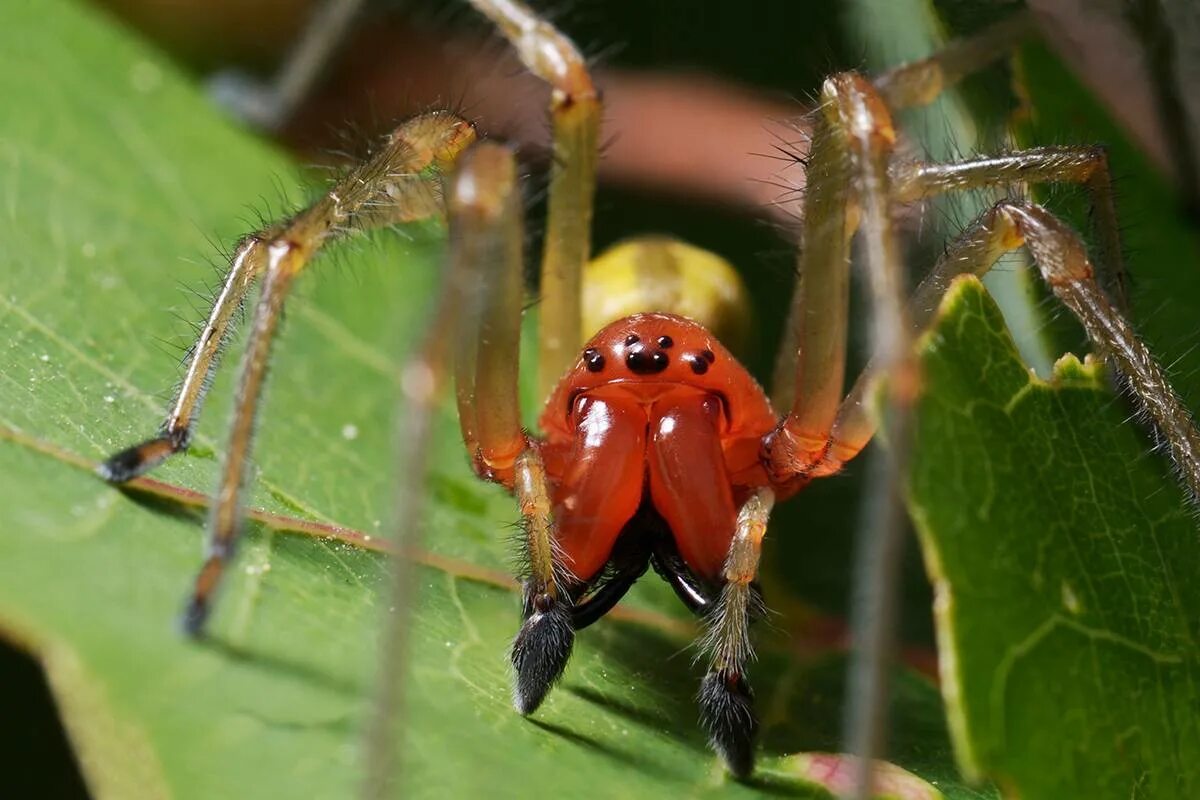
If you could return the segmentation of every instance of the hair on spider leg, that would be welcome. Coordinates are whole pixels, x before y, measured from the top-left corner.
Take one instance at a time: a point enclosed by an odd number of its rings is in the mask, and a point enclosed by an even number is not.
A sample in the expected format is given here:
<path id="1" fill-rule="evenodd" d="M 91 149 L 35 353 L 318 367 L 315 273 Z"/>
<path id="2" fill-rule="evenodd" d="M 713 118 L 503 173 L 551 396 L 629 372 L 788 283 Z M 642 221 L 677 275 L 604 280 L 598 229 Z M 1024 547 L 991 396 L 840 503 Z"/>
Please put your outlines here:
<path id="1" fill-rule="evenodd" d="M 573 649 L 575 633 L 569 606 L 560 599 L 541 594 L 532 599 L 530 611 L 512 643 L 511 658 L 515 673 L 513 688 L 513 703 L 519 713 L 526 716 L 537 710 L 554 684 L 560 679 L 566 667 Z"/>
<path id="2" fill-rule="evenodd" d="M 503 526 L 503 549 L 506 555 L 506 560 L 511 573 L 518 582 L 522 582 L 532 575 L 533 570 L 529 554 L 526 545 L 529 536 L 531 523 L 527 518 L 522 517 L 507 523 Z M 471 454 L 464 453 L 469 460 Z"/>
<path id="3" fill-rule="evenodd" d="M 704 623 L 705 632 L 700 636 L 698 659 L 707 656 L 711 659 L 710 667 L 702 679 L 697 696 L 701 726 L 708 733 L 710 745 L 720 756 L 732 774 L 739 779 L 748 776 L 753 769 L 755 745 L 759 729 L 759 721 L 754 705 L 754 692 L 747 679 L 746 668 L 756 657 L 749 635 L 749 625 L 763 614 L 762 597 L 756 586 L 731 591 L 731 583 L 722 588 L 721 598 L 714 602 Z"/>
<path id="4" fill-rule="evenodd" d="M 575 626 L 572 616 L 572 602 L 566 589 L 568 582 L 563 574 L 555 574 L 553 590 L 538 589 L 531 557 L 527 549 L 531 521 L 524 518 L 510 525 L 510 551 L 515 574 L 521 585 L 522 609 L 522 623 L 511 645 L 510 658 L 515 675 L 512 687 L 513 705 L 521 715 L 534 713 L 563 673 L 572 653 L 575 635 Z"/>
<path id="5" fill-rule="evenodd" d="M 729 670 L 709 671 L 702 680 L 697 698 L 702 726 L 708 734 L 710 747 L 717 752 L 731 773 L 738 778 L 748 777 L 754 768 L 754 750 L 760 724 L 754 709 L 754 692 L 743 674 Z"/>

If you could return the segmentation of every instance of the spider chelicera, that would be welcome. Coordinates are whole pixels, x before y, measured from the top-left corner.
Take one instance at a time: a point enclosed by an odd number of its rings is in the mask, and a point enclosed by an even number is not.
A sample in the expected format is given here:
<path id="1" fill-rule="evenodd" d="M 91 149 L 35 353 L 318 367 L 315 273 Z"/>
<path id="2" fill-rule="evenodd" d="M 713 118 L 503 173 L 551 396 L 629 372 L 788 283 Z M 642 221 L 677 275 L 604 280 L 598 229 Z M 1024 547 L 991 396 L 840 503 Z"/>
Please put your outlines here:
<path id="1" fill-rule="evenodd" d="M 709 329 L 740 297 L 736 277 L 713 268 L 713 256 L 660 238 L 637 238 L 589 265 L 590 229 L 601 103 L 583 60 L 569 39 L 516 0 L 470 0 L 501 31 L 530 70 L 552 85 L 553 160 L 541 277 L 539 385 L 546 400 L 538 436 L 522 428 L 517 398 L 519 328 L 524 303 L 522 205 L 513 152 L 501 144 L 477 141 L 473 124 L 447 111 L 418 116 L 395 129 L 379 152 L 352 171 L 309 208 L 244 238 L 190 358 L 185 378 L 159 436 L 113 455 L 99 470 L 111 482 L 127 481 L 186 448 L 232 318 L 257 280 L 262 286 L 242 367 L 232 429 L 209 523 L 210 547 L 185 610 L 185 629 L 198 635 L 236 541 L 255 416 L 272 343 L 290 285 L 322 245 L 347 232 L 445 213 L 451 231 L 446 284 L 430 333 L 402 380 L 418 429 L 452 361 L 462 434 L 476 473 L 515 494 L 524 522 L 523 622 L 512 646 L 515 706 L 523 714 L 533 713 L 565 668 L 577 631 L 602 617 L 651 565 L 707 626 L 701 643 L 709 664 L 698 695 L 702 723 L 731 773 L 750 774 L 757 723 L 747 673 L 750 625 L 761 607 L 755 579 L 771 506 L 816 478 L 833 474 L 862 450 L 876 430 L 867 394 L 884 377 L 890 406 L 903 412 L 916 384 L 911 343 L 954 276 L 985 273 L 1004 252 L 1026 247 L 1052 291 L 1079 319 L 1094 345 L 1122 375 L 1162 435 L 1193 496 L 1200 495 L 1200 435 L 1152 356 L 1098 285 L 1085 245 L 1076 233 L 1039 204 L 1008 199 L 987 210 L 953 244 L 906 304 L 892 215 L 895 206 L 953 190 L 1028 182 L 1078 182 L 1090 193 L 1103 265 L 1119 274 L 1121 251 L 1106 154 L 1099 148 L 1049 147 L 937 165 L 900 156 L 892 112 L 931 101 L 942 89 L 1005 54 L 1024 33 L 1025 18 L 1015 19 L 873 80 L 848 72 L 827 79 L 812 117 L 800 276 L 776 375 L 773 402 Z M 843 398 L 851 239 L 859 234 L 877 318 L 875 360 Z M 618 269 L 676 284 L 657 308 L 630 308 L 641 300 L 616 297 L 617 318 L 584 341 L 582 292 L 604 292 Z"/>

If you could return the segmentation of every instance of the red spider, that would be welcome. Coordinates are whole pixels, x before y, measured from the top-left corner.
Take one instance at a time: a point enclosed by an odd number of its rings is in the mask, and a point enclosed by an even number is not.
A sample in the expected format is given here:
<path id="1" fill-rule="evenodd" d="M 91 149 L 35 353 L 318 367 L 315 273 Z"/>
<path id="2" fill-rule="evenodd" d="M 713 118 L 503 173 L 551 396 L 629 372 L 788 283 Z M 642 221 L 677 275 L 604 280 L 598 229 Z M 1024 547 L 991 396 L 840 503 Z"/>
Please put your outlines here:
<path id="1" fill-rule="evenodd" d="M 851 72 L 827 79 L 811 123 L 801 274 L 776 375 L 776 413 L 757 383 L 704 326 L 721 316 L 700 286 L 736 305 L 737 286 L 706 254 L 660 239 L 639 239 L 589 264 L 591 211 L 601 104 L 581 57 L 569 40 L 517 0 L 471 0 L 504 34 L 530 69 L 551 84 L 555 150 L 541 279 L 539 384 L 547 401 L 537 437 L 523 430 L 517 397 L 519 338 L 524 298 L 520 185 L 512 151 L 495 143 L 476 143 L 473 125 L 449 113 L 426 114 L 400 125 L 382 149 L 311 206 L 244 239 L 189 361 L 187 374 L 159 436 L 111 456 L 99 470 L 108 480 L 125 481 L 187 447 L 210 376 L 235 311 L 259 277 L 263 286 L 246 352 L 226 459 L 210 519 L 210 549 L 187 604 L 185 627 L 199 634 L 239 533 L 240 507 L 256 412 L 274 336 L 290 284 L 324 243 L 347 231 L 445 213 L 451 233 L 446 285 L 432 328 L 401 383 L 409 401 L 403 520 L 416 515 L 432 407 L 447 364 L 453 362 L 462 435 L 479 476 L 501 483 L 517 496 L 525 526 L 524 620 L 513 646 L 516 706 L 521 713 L 533 712 L 566 666 L 576 631 L 603 616 L 651 564 L 704 621 L 708 667 L 699 696 L 702 721 L 732 773 L 749 774 L 757 725 L 746 675 L 750 625 L 760 602 L 754 580 L 771 505 L 859 454 L 876 428 L 863 400 L 875 377 L 887 377 L 888 401 L 899 420 L 916 387 L 911 340 L 954 275 L 986 272 L 1004 252 L 1025 246 L 1056 296 L 1079 318 L 1096 346 L 1119 368 L 1161 431 L 1193 492 L 1200 494 L 1200 437 L 1156 362 L 1098 286 L 1081 238 L 1044 208 L 1029 202 L 1004 201 L 986 212 L 950 247 L 906 306 L 893 207 L 951 190 L 1036 180 L 1082 183 L 1090 192 L 1106 259 L 1116 262 L 1121 253 L 1106 157 L 1098 148 L 1051 147 L 939 165 L 905 157 L 897 149 L 891 111 L 931 101 L 943 87 L 1005 53 L 1024 32 L 1022 20 L 1010 21 L 873 81 Z M 843 399 L 851 235 L 858 230 L 878 321 L 873 365 Z M 583 347 L 585 277 L 603 293 L 621 270 L 679 288 L 635 298 Z"/>

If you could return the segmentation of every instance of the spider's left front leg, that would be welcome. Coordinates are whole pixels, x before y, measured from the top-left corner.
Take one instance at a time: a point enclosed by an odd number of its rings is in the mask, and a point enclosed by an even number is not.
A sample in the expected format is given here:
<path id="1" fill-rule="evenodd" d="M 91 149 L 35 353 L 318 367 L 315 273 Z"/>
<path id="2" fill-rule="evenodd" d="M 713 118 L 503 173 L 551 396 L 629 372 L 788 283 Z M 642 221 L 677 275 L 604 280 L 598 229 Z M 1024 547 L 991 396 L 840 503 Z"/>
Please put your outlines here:
<path id="1" fill-rule="evenodd" d="M 772 489 L 762 487 L 750 495 L 740 508 L 734 534 L 721 576 L 723 583 L 719 597 L 705 610 L 705 631 L 701 641 L 701 649 L 709 658 L 708 669 L 702 681 L 698 699 L 702 724 L 709 734 L 711 747 L 720 754 L 732 774 L 742 778 L 753 771 L 753 750 L 758 728 L 758 720 L 753 705 L 753 693 L 747 680 L 747 664 L 754 656 L 749 634 L 750 623 L 761 614 L 761 597 L 756 582 L 762 545 L 767 523 L 775 498 Z"/>
<path id="2" fill-rule="evenodd" d="M 478 475 L 510 488 L 517 496 L 525 532 L 522 557 L 527 573 L 523 582 L 523 624 L 512 645 L 512 661 L 515 669 L 514 704 L 521 714 L 533 713 L 564 669 L 574 642 L 570 595 L 565 588 L 570 577 L 556 548 L 550 486 L 537 442 L 522 430 L 518 393 L 520 327 L 523 304 L 523 235 L 520 198 L 512 152 L 501 146 L 484 142 L 467 154 L 450 188 L 448 202 L 450 229 L 450 275 L 472 275 L 457 337 L 455 360 L 456 396 L 463 439 Z"/>

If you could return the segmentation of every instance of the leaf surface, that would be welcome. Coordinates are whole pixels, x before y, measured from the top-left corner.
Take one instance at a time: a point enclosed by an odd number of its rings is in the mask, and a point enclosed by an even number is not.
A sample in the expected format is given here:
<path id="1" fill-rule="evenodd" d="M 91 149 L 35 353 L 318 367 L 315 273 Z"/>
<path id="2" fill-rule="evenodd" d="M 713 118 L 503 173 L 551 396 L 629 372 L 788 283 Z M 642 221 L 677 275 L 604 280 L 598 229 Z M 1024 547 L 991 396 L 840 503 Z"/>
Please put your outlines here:
<path id="1" fill-rule="evenodd" d="M 1148 451 L 1146 440 L 1105 385 L 1102 371 L 1068 356 L 1057 364 L 1053 386 L 1033 377 L 1018 357 L 996 307 L 976 280 L 964 280 L 955 286 L 942 308 L 943 318 L 923 339 L 924 391 L 918 407 L 910 505 L 934 584 L 943 687 L 958 752 L 967 771 L 991 777 L 1017 797 L 1191 797 L 1200 786 L 1200 732 L 1195 713 L 1200 652 L 1195 641 L 1200 600 L 1194 579 L 1200 558 L 1194 515 L 1186 507 L 1163 458 Z"/>

